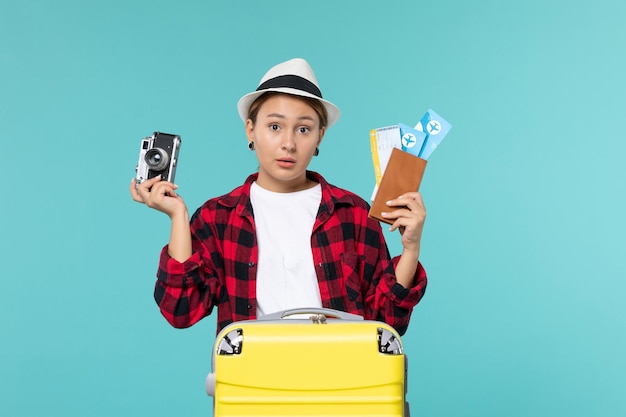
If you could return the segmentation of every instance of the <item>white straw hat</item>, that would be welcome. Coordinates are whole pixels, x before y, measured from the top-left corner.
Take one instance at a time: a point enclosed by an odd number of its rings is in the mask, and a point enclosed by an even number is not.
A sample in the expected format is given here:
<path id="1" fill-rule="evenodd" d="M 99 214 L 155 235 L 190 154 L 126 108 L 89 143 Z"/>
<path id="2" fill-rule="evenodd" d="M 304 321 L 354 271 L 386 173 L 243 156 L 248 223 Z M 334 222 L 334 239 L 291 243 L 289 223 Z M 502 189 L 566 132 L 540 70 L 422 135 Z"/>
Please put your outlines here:
<path id="1" fill-rule="evenodd" d="M 340 110 L 333 104 L 323 98 L 317 81 L 312 69 L 306 60 L 299 58 L 295 58 L 278 64 L 270 69 L 262 78 L 256 91 L 250 93 L 243 96 L 238 103 L 238 109 L 241 119 L 245 122 L 248 117 L 248 111 L 253 102 L 263 93 L 271 91 L 312 98 L 320 101 L 326 109 L 328 116 L 327 128 L 332 125 L 340 118 Z"/>

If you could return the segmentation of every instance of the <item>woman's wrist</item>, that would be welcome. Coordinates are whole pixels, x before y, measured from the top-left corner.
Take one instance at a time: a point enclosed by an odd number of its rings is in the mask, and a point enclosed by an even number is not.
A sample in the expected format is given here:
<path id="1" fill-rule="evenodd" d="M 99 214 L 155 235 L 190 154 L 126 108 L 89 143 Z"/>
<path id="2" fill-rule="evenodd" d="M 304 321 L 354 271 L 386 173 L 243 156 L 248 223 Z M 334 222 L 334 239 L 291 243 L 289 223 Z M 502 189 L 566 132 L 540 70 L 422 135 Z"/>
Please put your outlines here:
<path id="1" fill-rule="evenodd" d="M 403 250 L 401 254 L 401 257 L 405 258 L 408 260 L 413 260 L 417 262 L 419 258 L 420 250 L 419 246 L 415 248 L 403 248 Z"/>
<path id="2" fill-rule="evenodd" d="M 171 214 L 170 217 L 172 223 L 183 223 L 188 226 L 189 220 L 189 215 L 187 210 L 186 207 L 184 208 L 176 211 Z"/>

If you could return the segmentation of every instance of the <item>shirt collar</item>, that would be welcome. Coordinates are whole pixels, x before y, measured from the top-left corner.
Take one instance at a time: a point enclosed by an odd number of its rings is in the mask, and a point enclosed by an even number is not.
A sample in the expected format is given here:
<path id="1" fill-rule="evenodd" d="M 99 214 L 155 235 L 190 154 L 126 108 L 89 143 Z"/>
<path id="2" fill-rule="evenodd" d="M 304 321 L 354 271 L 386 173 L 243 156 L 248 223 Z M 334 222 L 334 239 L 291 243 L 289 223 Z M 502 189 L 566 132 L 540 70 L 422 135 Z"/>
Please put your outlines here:
<path id="1" fill-rule="evenodd" d="M 321 185 L 322 195 L 318 217 L 324 220 L 332 214 L 336 206 L 340 204 L 354 205 L 353 200 L 345 191 L 331 185 L 318 173 L 313 171 L 307 171 L 306 174 L 308 178 L 317 182 Z M 227 207 L 235 208 L 238 215 L 245 216 L 252 216 L 252 207 L 250 201 L 250 189 L 253 183 L 258 177 L 258 173 L 252 173 L 241 186 L 219 199 L 220 204 Z"/>

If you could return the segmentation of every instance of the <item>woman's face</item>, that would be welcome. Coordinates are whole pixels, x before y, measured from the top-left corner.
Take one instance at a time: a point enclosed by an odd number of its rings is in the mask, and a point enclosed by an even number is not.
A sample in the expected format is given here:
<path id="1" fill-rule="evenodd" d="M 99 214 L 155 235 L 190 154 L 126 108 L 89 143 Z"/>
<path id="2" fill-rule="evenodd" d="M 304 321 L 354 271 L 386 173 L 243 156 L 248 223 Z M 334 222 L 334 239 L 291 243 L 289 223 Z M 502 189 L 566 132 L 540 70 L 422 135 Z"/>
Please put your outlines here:
<path id="1" fill-rule="evenodd" d="M 303 100 L 291 95 L 279 94 L 271 97 L 264 102 L 259 109 L 255 124 L 249 118 L 246 123 L 246 130 L 249 141 L 254 141 L 256 154 L 259 162 L 259 174 L 257 180 L 258 185 L 268 190 L 276 192 L 290 192 L 303 190 L 312 186 L 306 176 L 306 171 L 315 150 L 320 144 L 324 134 L 324 129 L 320 127 L 320 120 L 318 115 L 312 107 Z"/>

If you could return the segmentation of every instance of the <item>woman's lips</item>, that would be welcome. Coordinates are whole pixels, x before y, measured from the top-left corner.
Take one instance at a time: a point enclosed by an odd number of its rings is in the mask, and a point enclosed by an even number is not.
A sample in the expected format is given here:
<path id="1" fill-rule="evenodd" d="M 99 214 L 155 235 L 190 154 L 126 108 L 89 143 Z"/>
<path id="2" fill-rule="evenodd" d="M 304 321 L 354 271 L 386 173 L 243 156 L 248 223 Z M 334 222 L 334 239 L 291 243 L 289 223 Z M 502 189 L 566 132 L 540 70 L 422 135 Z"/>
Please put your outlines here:
<path id="1" fill-rule="evenodd" d="M 279 159 L 277 160 L 277 164 L 281 167 L 285 168 L 289 168 L 295 165 L 295 160 L 288 158 L 282 158 L 284 159 Z"/>

